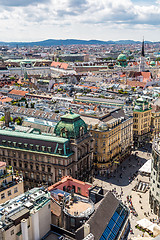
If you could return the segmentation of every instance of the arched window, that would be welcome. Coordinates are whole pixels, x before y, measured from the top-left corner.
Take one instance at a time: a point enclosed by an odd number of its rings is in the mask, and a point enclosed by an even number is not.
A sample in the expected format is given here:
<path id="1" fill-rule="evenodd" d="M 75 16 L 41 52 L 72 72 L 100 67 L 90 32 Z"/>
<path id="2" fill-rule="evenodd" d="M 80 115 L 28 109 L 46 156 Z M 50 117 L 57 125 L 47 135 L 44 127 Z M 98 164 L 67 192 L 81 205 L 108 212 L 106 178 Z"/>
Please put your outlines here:
<path id="1" fill-rule="evenodd" d="M 61 133 L 60 136 L 66 138 L 67 138 L 67 132 L 66 128 L 62 128 L 64 129 L 61 129 Z"/>
<path id="2" fill-rule="evenodd" d="M 80 127 L 80 136 L 83 136 L 84 134 L 84 127 L 82 127 L 84 126 Z"/>

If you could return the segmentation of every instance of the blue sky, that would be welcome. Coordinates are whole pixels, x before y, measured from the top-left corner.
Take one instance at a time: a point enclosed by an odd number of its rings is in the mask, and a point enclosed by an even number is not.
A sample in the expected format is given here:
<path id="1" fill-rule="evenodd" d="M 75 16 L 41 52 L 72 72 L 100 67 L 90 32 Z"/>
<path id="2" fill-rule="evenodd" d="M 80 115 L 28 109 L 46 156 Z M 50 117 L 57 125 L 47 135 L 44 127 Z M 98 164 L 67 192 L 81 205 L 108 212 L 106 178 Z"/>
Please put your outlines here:
<path id="1" fill-rule="evenodd" d="M 48 39 L 48 38 L 63 39 L 69 38 L 86 39 L 113 40 L 127 39 L 142 40 L 143 35 L 146 40 L 156 41 L 160 41 L 160 0 L 156 0 L 152 1 L 148 0 L 144 1 L 145 0 L 0 0 L 0 41 L 34 41 Z"/>

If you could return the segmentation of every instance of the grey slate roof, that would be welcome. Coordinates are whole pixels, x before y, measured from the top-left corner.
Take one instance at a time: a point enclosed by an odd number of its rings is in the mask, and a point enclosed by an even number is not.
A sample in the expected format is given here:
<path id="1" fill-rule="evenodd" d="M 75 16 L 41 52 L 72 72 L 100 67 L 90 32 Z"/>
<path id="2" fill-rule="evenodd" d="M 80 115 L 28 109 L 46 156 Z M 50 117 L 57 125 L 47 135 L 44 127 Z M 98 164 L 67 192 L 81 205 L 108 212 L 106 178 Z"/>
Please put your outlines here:
<path id="1" fill-rule="evenodd" d="M 117 208 L 119 204 L 119 200 L 116 199 L 114 195 L 110 192 L 109 191 L 101 201 L 100 204 L 97 209 L 87 222 L 90 226 L 90 232 L 95 236 L 95 240 L 99 240 L 103 233 L 106 227 L 114 213 Z"/>

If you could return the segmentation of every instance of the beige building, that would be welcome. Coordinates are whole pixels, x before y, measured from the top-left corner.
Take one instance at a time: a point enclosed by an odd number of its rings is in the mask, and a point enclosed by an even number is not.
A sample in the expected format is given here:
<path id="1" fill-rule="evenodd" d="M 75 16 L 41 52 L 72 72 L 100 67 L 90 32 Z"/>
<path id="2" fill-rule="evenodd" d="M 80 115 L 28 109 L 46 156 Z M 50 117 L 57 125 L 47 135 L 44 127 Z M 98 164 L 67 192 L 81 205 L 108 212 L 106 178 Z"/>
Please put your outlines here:
<path id="1" fill-rule="evenodd" d="M 23 193 L 24 192 L 23 183 L 23 177 L 19 174 L 13 174 L 12 171 L 12 167 L 6 167 L 6 163 L 4 162 L 0 162 L 0 203 L 3 203 Z"/>
<path id="2" fill-rule="evenodd" d="M 159 134 L 160 130 L 160 100 L 159 98 L 155 100 L 152 105 L 151 122 L 152 137 L 153 137 L 157 134 Z"/>
<path id="3" fill-rule="evenodd" d="M 49 193 L 45 192 L 40 189 L 36 188 L 29 191 L 21 195 L 6 203 L 7 204 L 0 205 L 0 208 L 3 209 L 1 213 L 0 230 L 0 239 L 7 240 L 11 239 L 14 240 L 38 240 L 42 238 L 50 229 L 51 220 L 50 197 Z"/>
<path id="4" fill-rule="evenodd" d="M 132 117 L 127 117 L 122 109 L 118 108 L 110 111 L 109 113 L 100 115 L 99 117 L 91 116 L 83 116 L 83 120 L 89 125 L 92 135 L 94 139 L 94 158 L 95 172 L 99 171 L 100 174 L 104 174 L 109 173 L 116 169 L 119 164 L 129 155 L 130 155 L 131 149 L 133 142 L 133 121 Z"/>
<path id="5" fill-rule="evenodd" d="M 136 100 L 134 109 L 133 114 L 133 133 L 134 145 L 138 147 L 140 146 L 144 146 L 145 144 L 151 140 L 151 111 L 152 109 L 148 101 L 147 101 L 142 98 L 140 98 Z"/>

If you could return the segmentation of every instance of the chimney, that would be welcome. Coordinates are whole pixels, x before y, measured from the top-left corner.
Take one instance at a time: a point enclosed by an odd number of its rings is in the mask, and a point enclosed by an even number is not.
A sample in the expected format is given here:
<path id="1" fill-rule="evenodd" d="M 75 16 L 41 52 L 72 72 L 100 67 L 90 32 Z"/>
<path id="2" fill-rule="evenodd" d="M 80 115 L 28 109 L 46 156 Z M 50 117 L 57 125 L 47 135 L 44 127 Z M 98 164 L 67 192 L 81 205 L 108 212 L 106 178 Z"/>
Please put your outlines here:
<path id="1" fill-rule="evenodd" d="M 4 107 L 5 115 L 5 126 L 8 127 L 9 127 L 9 123 L 11 119 L 10 118 L 10 111 L 9 107 L 5 106 L 7 107 Z"/>

